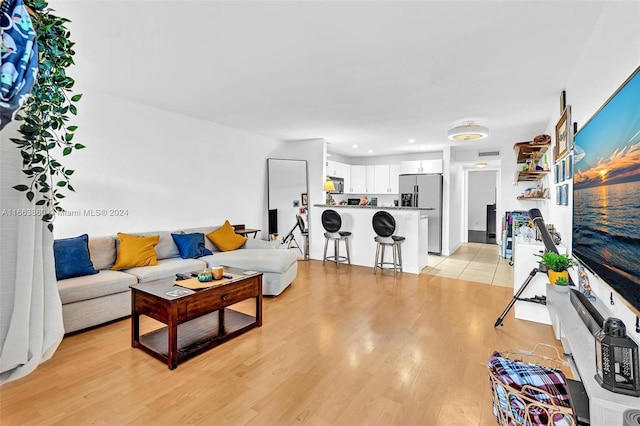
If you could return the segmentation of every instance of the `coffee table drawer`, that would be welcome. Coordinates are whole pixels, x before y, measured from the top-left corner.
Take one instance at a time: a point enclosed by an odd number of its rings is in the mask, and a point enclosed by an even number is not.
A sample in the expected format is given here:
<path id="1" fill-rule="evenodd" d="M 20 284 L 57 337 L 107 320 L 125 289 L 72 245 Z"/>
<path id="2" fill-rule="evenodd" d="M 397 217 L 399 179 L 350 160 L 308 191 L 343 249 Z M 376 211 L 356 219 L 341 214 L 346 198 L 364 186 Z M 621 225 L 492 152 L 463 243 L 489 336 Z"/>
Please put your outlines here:
<path id="1" fill-rule="evenodd" d="M 218 310 L 249 298 L 259 296 L 259 279 L 255 277 L 240 283 L 236 283 L 232 286 L 223 286 L 216 288 L 210 290 L 207 295 L 195 301 L 188 303 L 187 308 L 187 321 L 215 310 Z"/>

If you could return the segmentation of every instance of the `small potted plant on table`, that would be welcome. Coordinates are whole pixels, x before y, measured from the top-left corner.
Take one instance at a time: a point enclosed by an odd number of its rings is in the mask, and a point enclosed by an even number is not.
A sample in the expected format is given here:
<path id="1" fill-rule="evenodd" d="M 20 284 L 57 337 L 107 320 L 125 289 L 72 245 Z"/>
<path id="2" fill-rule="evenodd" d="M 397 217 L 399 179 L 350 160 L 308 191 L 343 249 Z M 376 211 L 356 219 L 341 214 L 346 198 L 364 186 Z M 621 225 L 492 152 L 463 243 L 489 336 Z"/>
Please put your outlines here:
<path id="1" fill-rule="evenodd" d="M 558 279 L 562 278 L 566 284 L 563 285 L 567 287 L 569 280 L 568 269 L 575 265 L 574 260 L 569 255 L 556 253 L 554 252 L 548 251 L 540 255 L 535 255 L 541 258 L 540 264 L 546 267 L 549 279 L 552 284 L 558 284 Z"/>
<path id="2" fill-rule="evenodd" d="M 562 276 L 558 276 L 560 277 L 557 277 L 553 287 L 557 292 L 562 293 L 568 293 L 569 289 L 569 284 L 568 279 Z"/>

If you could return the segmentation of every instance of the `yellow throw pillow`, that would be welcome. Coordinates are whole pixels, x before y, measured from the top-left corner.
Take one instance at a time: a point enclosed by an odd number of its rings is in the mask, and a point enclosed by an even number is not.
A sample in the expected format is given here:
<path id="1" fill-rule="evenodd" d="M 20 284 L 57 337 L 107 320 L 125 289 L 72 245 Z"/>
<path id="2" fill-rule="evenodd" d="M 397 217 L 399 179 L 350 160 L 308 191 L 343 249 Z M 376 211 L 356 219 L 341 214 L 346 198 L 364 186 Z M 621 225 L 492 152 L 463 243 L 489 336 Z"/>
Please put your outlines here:
<path id="1" fill-rule="evenodd" d="M 230 251 L 235 250 L 244 245 L 247 240 L 246 237 L 236 234 L 228 219 L 219 229 L 206 235 L 209 240 L 221 251 Z"/>
<path id="2" fill-rule="evenodd" d="M 155 251 L 155 247 L 159 241 L 159 235 L 147 236 L 140 236 L 118 233 L 118 238 L 120 243 L 115 264 L 111 269 L 118 270 L 136 267 L 145 266 L 157 265 L 157 256 Z"/>

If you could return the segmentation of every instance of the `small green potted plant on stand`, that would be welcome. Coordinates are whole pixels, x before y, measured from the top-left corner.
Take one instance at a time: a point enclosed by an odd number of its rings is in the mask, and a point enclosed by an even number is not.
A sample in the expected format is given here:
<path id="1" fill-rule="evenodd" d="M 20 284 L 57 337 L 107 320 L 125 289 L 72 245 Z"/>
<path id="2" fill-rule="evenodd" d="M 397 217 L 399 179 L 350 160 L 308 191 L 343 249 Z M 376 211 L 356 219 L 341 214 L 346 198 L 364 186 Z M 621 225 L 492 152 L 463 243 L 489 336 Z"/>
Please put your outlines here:
<path id="1" fill-rule="evenodd" d="M 575 265 L 574 260 L 568 255 L 548 251 L 540 255 L 535 255 L 541 258 L 540 264 L 546 268 L 550 283 L 558 285 L 558 280 L 562 279 L 560 286 L 566 287 L 568 292 L 569 275 L 567 270 Z"/>
<path id="2" fill-rule="evenodd" d="M 557 292 L 562 293 L 568 293 L 569 289 L 569 284 L 568 279 L 562 276 L 559 276 L 556 280 L 553 287 Z"/>

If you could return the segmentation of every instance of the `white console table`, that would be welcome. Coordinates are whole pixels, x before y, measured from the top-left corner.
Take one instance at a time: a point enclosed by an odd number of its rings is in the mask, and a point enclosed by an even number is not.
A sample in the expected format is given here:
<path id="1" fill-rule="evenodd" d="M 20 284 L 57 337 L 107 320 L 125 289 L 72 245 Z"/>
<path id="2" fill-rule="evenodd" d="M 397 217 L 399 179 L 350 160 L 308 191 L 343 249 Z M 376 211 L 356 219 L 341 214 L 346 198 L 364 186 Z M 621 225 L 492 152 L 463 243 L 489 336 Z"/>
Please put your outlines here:
<path id="1" fill-rule="evenodd" d="M 556 337 L 561 340 L 565 353 L 570 354 L 570 366 L 576 380 L 580 380 L 583 384 L 589 398 L 590 424 L 596 426 L 607 426 L 622 425 L 624 411 L 631 409 L 640 409 L 640 398 L 614 393 L 602 388 L 595 379 L 596 370 L 594 338 L 578 314 L 570 300 L 569 295 L 556 292 L 551 285 L 546 285 L 547 307 Z M 608 310 L 599 299 L 593 303 L 596 308 L 606 319 L 609 315 Z"/>
<path id="2" fill-rule="evenodd" d="M 518 292 L 526 280 L 533 268 L 538 267 L 538 258 L 534 255 L 544 253 L 545 245 L 539 241 L 525 241 L 520 237 L 516 237 L 513 245 L 514 273 L 514 295 Z M 545 305 L 535 303 L 526 301 L 517 301 L 514 305 L 515 318 L 546 324 L 551 324 L 548 312 Z M 522 298 L 531 298 L 535 296 L 545 296 L 546 292 L 545 286 L 549 281 L 546 273 L 539 272 L 532 279 L 520 296 Z"/>

